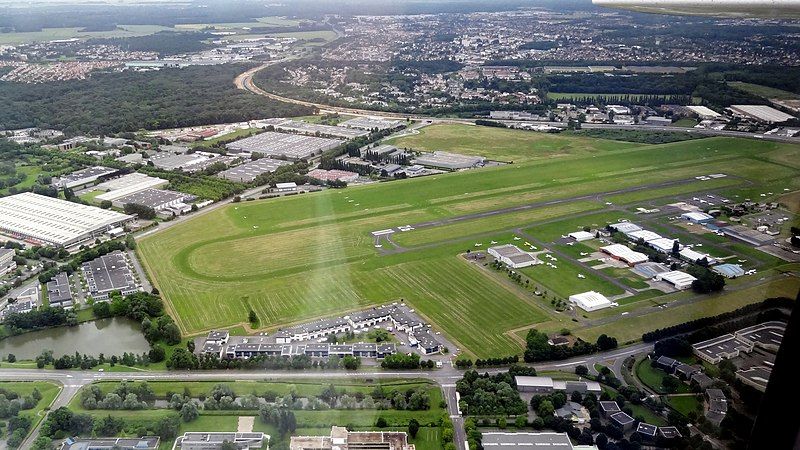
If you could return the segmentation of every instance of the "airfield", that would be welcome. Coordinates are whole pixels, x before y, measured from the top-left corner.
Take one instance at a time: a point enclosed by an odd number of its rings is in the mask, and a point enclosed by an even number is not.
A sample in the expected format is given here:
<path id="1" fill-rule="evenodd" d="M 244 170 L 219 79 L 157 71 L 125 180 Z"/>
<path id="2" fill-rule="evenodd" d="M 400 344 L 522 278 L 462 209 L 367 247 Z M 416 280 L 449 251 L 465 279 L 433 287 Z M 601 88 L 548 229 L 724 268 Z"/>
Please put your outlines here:
<path id="1" fill-rule="evenodd" d="M 464 125 L 438 125 L 441 134 L 434 127 L 425 128 L 437 148 L 476 154 L 513 164 L 273 199 L 234 203 L 142 238 L 137 250 L 150 277 L 166 299 L 170 312 L 185 334 L 198 334 L 213 328 L 245 326 L 250 308 L 259 316 L 258 331 L 272 331 L 286 325 L 395 301 L 404 301 L 466 353 L 480 358 L 521 353 L 528 328 L 533 327 L 552 334 L 564 328 L 589 341 L 606 332 L 624 342 L 638 340 L 643 332 L 701 316 L 720 313 L 773 296 L 794 297 L 800 284 L 794 273 L 799 267 L 744 244 L 671 222 L 666 214 L 637 214 L 637 207 L 657 208 L 700 193 L 742 198 L 769 191 L 777 195 L 800 190 L 800 147 L 788 144 L 731 138 L 710 138 L 657 145 L 649 145 L 493 129 L 493 140 L 469 142 L 471 129 L 453 130 Z M 740 259 L 759 274 L 729 281 L 724 293 L 700 296 L 690 291 L 663 293 L 625 270 L 609 269 L 595 270 L 580 259 L 593 248 L 581 243 L 569 245 L 561 236 L 586 227 L 600 228 L 624 218 L 688 242 L 702 243 L 706 251 L 716 256 Z M 542 264 L 520 270 L 533 285 L 518 284 L 481 262 L 466 257 L 466 253 L 485 251 L 492 242 L 525 244 L 558 258 L 557 269 Z M 553 302 L 592 289 L 618 299 L 619 306 L 589 313 L 558 308 Z M 394 232 L 379 238 L 372 234 L 382 229 Z M 415 135 L 416 145 L 425 146 L 424 135 Z M 722 172 L 725 177 L 697 179 Z"/>

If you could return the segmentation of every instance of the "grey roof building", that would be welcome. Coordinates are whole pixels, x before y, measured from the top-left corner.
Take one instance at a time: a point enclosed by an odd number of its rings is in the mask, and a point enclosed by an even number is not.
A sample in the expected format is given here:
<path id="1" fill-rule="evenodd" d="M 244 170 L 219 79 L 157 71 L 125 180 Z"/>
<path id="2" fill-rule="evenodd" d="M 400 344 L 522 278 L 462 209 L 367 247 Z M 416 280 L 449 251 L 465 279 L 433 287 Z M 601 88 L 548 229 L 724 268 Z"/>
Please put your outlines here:
<path id="1" fill-rule="evenodd" d="M 49 281 L 46 284 L 47 293 L 50 306 L 59 306 L 64 308 L 73 306 L 73 299 L 68 276 L 65 272 L 60 272 Z"/>
<path id="2" fill-rule="evenodd" d="M 274 172 L 280 167 L 284 165 L 290 165 L 290 162 L 276 159 L 266 158 L 261 158 L 257 160 L 248 162 L 228 169 L 217 174 L 218 177 L 233 181 L 244 183 L 248 183 L 253 181 L 260 175 Z"/>
<path id="3" fill-rule="evenodd" d="M 136 282 L 132 270 L 130 269 L 126 255 L 120 251 L 115 251 L 83 264 L 82 269 L 85 278 L 89 287 L 89 293 L 96 300 L 108 299 L 110 293 L 114 291 L 119 291 L 123 295 L 128 295 L 140 290 L 140 286 Z"/>
<path id="4" fill-rule="evenodd" d="M 128 204 L 139 204 L 153 209 L 156 211 L 160 211 L 169 207 L 193 201 L 196 197 L 192 195 L 175 191 L 148 188 L 143 190 L 121 197 L 113 201 L 114 206 L 122 208 Z"/>
<path id="5" fill-rule="evenodd" d="M 159 447 L 160 439 L 158 436 L 146 436 L 139 438 L 78 438 L 78 437 L 66 439 L 61 446 L 61 450 L 109 450 L 113 449 L 128 450 L 155 450 Z"/>
<path id="6" fill-rule="evenodd" d="M 495 449 L 499 450 L 508 448 L 512 449 L 516 448 L 535 449 L 572 450 L 573 446 L 569 437 L 566 433 L 546 432 L 486 432 L 482 434 L 482 444 L 485 449 Z"/>
<path id="7" fill-rule="evenodd" d="M 213 450 L 220 449 L 225 442 L 234 443 L 240 450 L 253 449 L 260 449 L 264 444 L 264 440 L 269 441 L 270 436 L 260 432 L 248 432 L 244 433 L 232 432 L 186 432 L 183 436 L 179 436 L 176 441 L 175 447 L 184 450 Z"/>

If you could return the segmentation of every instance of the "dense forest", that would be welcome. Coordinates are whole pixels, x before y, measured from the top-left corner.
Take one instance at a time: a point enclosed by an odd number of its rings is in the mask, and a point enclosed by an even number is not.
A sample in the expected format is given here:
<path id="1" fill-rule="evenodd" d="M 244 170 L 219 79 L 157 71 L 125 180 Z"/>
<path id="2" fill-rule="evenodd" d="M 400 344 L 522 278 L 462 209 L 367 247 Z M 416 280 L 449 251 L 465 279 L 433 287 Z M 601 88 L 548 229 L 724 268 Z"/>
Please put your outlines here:
<path id="1" fill-rule="evenodd" d="M 115 45 L 126 51 L 157 52 L 162 56 L 198 52 L 212 47 L 212 45 L 206 42 L 215 36 L 208 33 L 196 32 L 179 32 L 163 31 L 154 34 L 142 36 L 119 38 L 91 39 L 87 41 L 87 45 Z"/>
<path id="2" fill-rule="evenodd" d="M 0 129 L 14 129 L 34 127 L 63 129 L 68 134 L 86 133 L 107 134 L 146 129 L 155 129 L 241 121 L 259 118 L 307 115 L 313 112 L 309 107 L 279 102 L 236 89 L 232 80 L 246 68 L 238 64 L 215 66 L 194 66 L 181 69 L 165 69 L 154 72 L 99 73 L 88 79 L 42 84 L 27 84 L 0 82 L 0 101 L 4 106 L 0 110 Z"/>

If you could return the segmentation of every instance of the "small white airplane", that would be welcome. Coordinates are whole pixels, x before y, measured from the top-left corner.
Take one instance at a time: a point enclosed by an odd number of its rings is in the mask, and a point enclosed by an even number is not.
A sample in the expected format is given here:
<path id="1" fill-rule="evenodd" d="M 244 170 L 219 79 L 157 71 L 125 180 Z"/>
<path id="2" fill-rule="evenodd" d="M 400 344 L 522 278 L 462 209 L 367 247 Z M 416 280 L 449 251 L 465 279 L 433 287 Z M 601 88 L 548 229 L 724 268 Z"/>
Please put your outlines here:
<path id="1" fill-rule="evenodd" d="M 492 240 L 492 241 L 489 243 L 493 245 L 498 243 L 497 242 L 497 241 Z"/>
<path id="2" fill-rule="evenodd" d="M 578 274 L 578 276 L 577 274 L 578 278 L 583 279 L 585 279 L 585 276 L 582 274 Z"/>
<path id="3" fill-rule="evenodd" d="M 513 240 L 517 241 L 522 239 L 516 236 L 514 236 L 513 239 Z"/>
<path id="4" fill-rule="evenodd" d="M 604 202 L 606 203 L 604 204 L 609 206 L 613 204 L 612 202 Z"/>
<path id="5" fill-rule="evenodd" d="M 482 243 L 475 243 L 474 245 L 475 247 L 479 247 L 482 246 Z"/>
<path id="6" fill-rule="evenodd" d="M 557 269 L 558 267 L 556 265 L 552 265 L 552 268 Z"/>
<path id="7" fill-rule="evenodd" d="M 590 254 L 585 252 L 580 252 L 580 255 L 583 256 L 587 256 Z"/>
<path id="8" fill-rule="evenodd" d="M 574 242 L 570 242 L 565 245 L 572 246 L 574 245 Z"/>

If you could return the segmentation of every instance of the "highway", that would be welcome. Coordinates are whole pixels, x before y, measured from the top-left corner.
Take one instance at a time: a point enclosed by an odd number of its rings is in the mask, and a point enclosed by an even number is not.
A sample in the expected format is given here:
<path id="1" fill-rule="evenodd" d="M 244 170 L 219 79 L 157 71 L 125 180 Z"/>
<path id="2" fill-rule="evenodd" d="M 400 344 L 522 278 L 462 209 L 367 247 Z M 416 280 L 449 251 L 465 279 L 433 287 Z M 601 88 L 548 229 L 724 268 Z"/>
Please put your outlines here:
<path id="1" fill-rule="evenodd" d="M 113 372 L 0 368 L 0 381 L 50 381 L 60 384 L 62 388 L 49 409 L 54 410 L 67 405 L 82 387 L 97 381 L 222 381 L 233 382 L 240 381 L 269 380 L 273 381 L 306 379 L 332 381 L 350 379 L 428 379 L 438 384 L 442 389 L 449 415 L 453 421 L 455 429 L 455 442 L 458 450 L 468 450 L 465 444 L 466 436 L 463 426 L 463 419 L 458 410 L 455 387 L 456 381 L 462 377 L 464 372 L 446 364 L 442 369 L 418 371 L 388 371 L 378 370 L 356 371 L 332 370 L 286 371 L 239 371 L 235 370 L 215 371 L 187 371 L 153 372 L 147 371 Z M 640 343 L 605 352 L 563 360 L 529 365 L 534 367 L 539 371 L 573 371 L 575 366 L 580 365 L 591 367 L 596 363 L 603 363 L 634 355 L 649 353 L 653 349 L 652 344 Z M 24 449 L 29 448 L 38 436 L 42 421 L 29 435 L 20 448 Z M 508 368 L 494 368 L 479 371 L 492 374 L 506 371 Z"/>
<path id="2" fill-rule="evenodd" d="M 252 93 L 270 98 L 274 100 L 316 108 L 321 113 L 334 113 L 365 117 L 374 116 L 401 119 L 428 121 L 432 123 L 453 123 L 474 124 L 474 119 L 465 119 L 398 113 L 329 105 L 301 100 L 283 96 L 265 91 L 256 85 L 253 79 L 256 73 L 267 67 L 285 61 L 283 60 L 275 60 L 248 70 L 239 75 L 233 82 L 238 89 L 246 90 Z M 670 132 L 684 132 L 696 135 L 707 136 L 720 136 L 744 138 L 753 138 L 781 142 L 800 143 L 800 137 L 789 137 L 734 131 L 678 127 L 642 124 L 631 125 L 581 123 L 582 129 L 603 129 L 649 131 Z M 525 122 L 536 125 L 545 125 L 566 127 L 566 123 L 556 122 Z M 495 120 L 508 124 L 520 122 L 507 120 Z"/>

